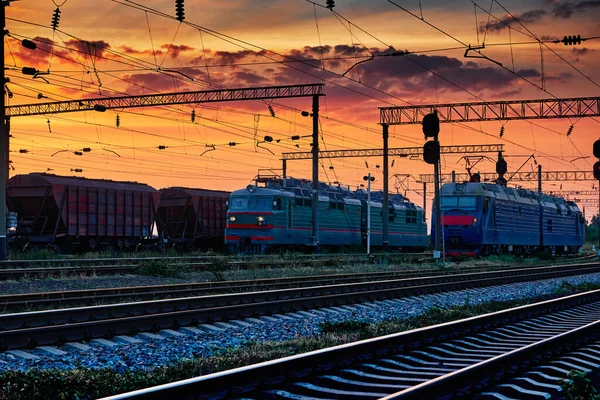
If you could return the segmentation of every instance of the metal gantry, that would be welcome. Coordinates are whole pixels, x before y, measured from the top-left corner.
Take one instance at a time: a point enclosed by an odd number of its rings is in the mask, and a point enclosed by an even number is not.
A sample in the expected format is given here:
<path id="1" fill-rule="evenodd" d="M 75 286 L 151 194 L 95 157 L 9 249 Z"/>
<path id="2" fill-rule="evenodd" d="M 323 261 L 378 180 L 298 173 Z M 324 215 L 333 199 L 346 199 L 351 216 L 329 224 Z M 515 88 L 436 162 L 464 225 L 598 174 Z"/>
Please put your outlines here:
<path id="1" fill-rule="evenodd" d="M 496 153 L 500 151 L 504 151 L 504 144 L 490 144 L 488 145 L 469 145 L 441 146 L 440 151 L 443 154 L 460 154 L 483 153 Z M 319 158 L 338 158 L 361 157 L 366 157 L 383 156 L 383 149 L 353 149 L 351 150 L 342 150 L 320 151 Z M 389 156 L 403 157 L 416 156 L 423 156 L 423 147 L 406 147 L 404 148 L 391 148 L 387 151 Z M 299 160 L 312 158 L 312 152 L 290 152 L 286 153 L 282 153 L 282 160 Z"/>
<path id="2" fill-rule="evenodd" d="M 298 85 L 229 89 L 185 92 L 163 93 L 159 94 L 93 98 L 78 100 L 6 106 L 6 116 L 11 117 L 52 114 L 83 111 L 102 111 L 110 109 L 115 109 L 184 104 L 236 101 L 319 96 L 323 95 L 323 84 Z"/>
<path id="3" fill-rule="evenodd" d="M 546 171 L 541 173 L 541 177 L 543 181 L 596 181 L 591 171 Z M 529 182 L 538 181 L 539 177 L 538 172 L 518 172 L 511 177 L 511 181 Z M 482 181 L 486 181 L 495 182 L 498 175 L 495 173 L 479 173 Z M 434 174 L 419 174 L 419 182 L 426 183 L 433 183 L 434 179 Z M 457 173 L 455 176 L 455 182 L 468 182 L 470 178 L 468 174 L 464 173 Z M 452 182 L 452 174 L 442 174 L 440 179 L 444 182 Z"/>
<path id="4" fill-rule="evenodd" d="M 599 194 L 599 190 L 557 190 L 555 191 L 549 191 L 547 192 L 554 195 L 567 196 L 567 197 L 574 196 L 596 196 L 596 198 Z"/>
<path id="5" fill-rule="evenodd" d="M 318 187 L 318 169 L 319 139 L 318 121 L 319 97 L 324 95 L 323 90 L 324 84 L 294 85 L 229 89 L 184 92 L 179 92 L 143 95 L 91 98 L 78 100 L 17 105 L 5 107 L 4 102 L 0 103 L 0 108 L 3 113 L 4 124 L 1 124 L 0 141 L 5 144 L 4 152 L 0 147 L 0 154 L 4 154 L 4 158 L 0 162 L 8 170 L 9 161 L 8 156 L 9 118 L 36 115 L 45 115 L 85 111 L 97 111 L 101 112 L 111 109 L 118 109 L 183 104 L 193 104 L 215 102 L 240 101 L 303 97 L 312 97 L 312 108 L 313 128 L 312 136 L 313 146 L 311 154 L 313 159 L 313 187 Z M 8 172 L 0 175 L 0 233 L 0 260 L 6 260 L 6 194 L 5 189 Z M 318 195 L 317 190 L 313 190 L 312 231 L 311 243 L 318 249 Z M 0 19 L 4 20 L 4 10 L 9 1 L 1 0 Z"/>
<path id="6" fill-rule="evenodd" d="M 584 97 L 576 98 L 502 101 L 488 102 L 475 102 L 389 107 L 380 108 L 380 124 L 396 125 L 419 124 L 425 115 L 437 110 L 440 123 L 464 122 L 499 121 L 534 119 L 565 118 L 576 118 L 600 116 L 600 97 Z"/>
<path id="7" fill-rule="evenodd" d="M 380 122 L 384 147 L 387 147 L 389 125 L 402 125 L 421 124 L 423 119 L 427 114 L 436 113 L 440 123 L 457 122 L 505 121 L 512 120 L 562 118 L 576 118 L 600 116 L 600 97 L 583 97 L 579 98 L 573 98 L 529 100 L 495 101 L 418 105 L 389 107 L 380 108 Z M 388 196 L 386 183 L 389 176 L 388 163 L 384 161 L 383 170 L 384 187 L 383 210 L 384 215 L 383 234 L 384 247 L 387 240 L 387 208 Z M 439 221 L 440 209 L 439 200 L 435 200 L 435 218 L 436 250 L 440 250 L 437 239 L 441 237 L 441 227 Z M 538 187 L 541 191 L 542 172 L 537 173 L 538 181 Z M 581 171 L 581 180 L 588 180 L 590 174 Z M 522 173 L 515 175 L 512 179 L 516 180 L 526 176 Z M 552 173 L 546 173 L 549 180 L 555 180 Z M 579 174 L 576 172 L 564 172 L 561 174 Z M 489 176 L 484 176 L 483 179 L 496 179 Z M 438 190 L 438 185 L 434 185 L 436 194 Z M 428 176 L 424 176 L 425 182 L 427 182 Z M 439 169 L 439 163 L 434 167 Z M 434 182 L 433 175 L 430 182 Z M 466 180 L 461 176 L 459 180 Z"/>

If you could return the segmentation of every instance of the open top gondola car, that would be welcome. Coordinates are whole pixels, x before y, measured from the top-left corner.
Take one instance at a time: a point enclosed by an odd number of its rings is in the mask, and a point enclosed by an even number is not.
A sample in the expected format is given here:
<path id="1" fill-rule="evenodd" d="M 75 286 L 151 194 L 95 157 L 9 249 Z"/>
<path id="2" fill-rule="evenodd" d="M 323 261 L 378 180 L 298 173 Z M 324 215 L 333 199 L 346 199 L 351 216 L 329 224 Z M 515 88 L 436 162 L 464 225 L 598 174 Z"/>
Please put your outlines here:
<path id="1" fill-rule="evenodd" d="M 159 217 L 158 222 L 159 233 L 167 246 L 185 249 L 195 248 L 204 250 L 211 249 L 216 249 L 223 246 L 226 215 L 227 215 L 227 204 L 231 192 L 177 187 L 160 189 L 161 198 L 158 210 Z"/>
<path id="2" fill-rule="evenodd" d="M 232 192 L 227 218 L 225 241 L 231 251 L 262 253 L 280 248 L 287 249 L 304 249 L 314 245 L 312 234 L 312 182 L 287 177 L 285 182 L 280 178 L 264 179 L 264 187 L 249 184 L 247 188 Z M 365 243 L 367 228 L 367 193 L 361 190 L 355 192 L 343 187 L 320 183 L 318 197 L 319 246 L 326 247 L 357 246 Z M 390 213 L 389 224 L 389 247 L 423 250 L 428 245 L 423 210 L 400 196 L 391 196 L 389 206 Z M 371 202 L 371 229 L 373 246 L 380 246 L 382 242 L 382 211 L 381 194 L 373 193 L 374 197 Z"/>
<path id="3" fill-rule="evenodd" d="M 546 251 L 554 253 L 576 253 L 585 241 L 585 223 L 582 213 L 574 202 L 557 197 L 524 189 L 507 187 L 499 184 L 474 182 L 472 183 L 445 183 L 441 189 L 441 202 L 442 212 L 440 218 L 443 230 L 443 237 L 447 253 L 454 255 L 458 254 L 473 255 L 495 253 L 507 253 L 528 254 L 539 251 Z M 432 242 L 436 239 L 432 231 Z"/>
<path id="4" fill-rule="evenodd" d="M 140 245 L 151 241 L 160 194 L 157 190 L 145 184 L 53 175 L 41 173 L 33 173 L 25 175 L 16 175 L 7 181 L 7 199 L 9 210 L 17 213 L 17 229 L 9 236 L 9 242 L 21 247 L 47 247 L 67 252 L 78 250 L 93 250 L 103 248 L 118 248 L 126 250 L 133 250 Z"/>

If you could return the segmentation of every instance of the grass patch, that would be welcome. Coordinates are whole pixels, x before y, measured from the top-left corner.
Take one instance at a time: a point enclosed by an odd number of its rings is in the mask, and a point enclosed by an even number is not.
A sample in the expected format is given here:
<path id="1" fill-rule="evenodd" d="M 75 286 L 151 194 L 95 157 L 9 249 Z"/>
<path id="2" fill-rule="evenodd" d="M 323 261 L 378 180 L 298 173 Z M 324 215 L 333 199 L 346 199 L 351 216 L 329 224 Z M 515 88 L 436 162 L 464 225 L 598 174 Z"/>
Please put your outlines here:
<path id="1" fill-rule="evenodd" d="M 584 282 L 576 285 L 570 283 L 563 280 L 560 287 L 557 288 L 553 291 L 558 295 L 563 296 L 571 294 L 589 291 L 596 290 L 600 289 L 600 284 Z"/>
<path id="2" fill-rule="evenodd" d="M 133 271 L 134 274 L 160 277 L 182 278 L 182 274 L 187 271 L 185 265 L 172 264 L 168 259 L 157 259 L 153 260 L 145 260 L 136 265 Z"/>
<path id="3" fill-rule="evenodd" d="M 575 370 L 571 370 L 567 376 L 567 378 L 561 381 L 561 386 L 563 390 L 563 395 L 566 400 L 600 400 L 600 395 L 594 385 L 588 374 L 584 372 Z"/>

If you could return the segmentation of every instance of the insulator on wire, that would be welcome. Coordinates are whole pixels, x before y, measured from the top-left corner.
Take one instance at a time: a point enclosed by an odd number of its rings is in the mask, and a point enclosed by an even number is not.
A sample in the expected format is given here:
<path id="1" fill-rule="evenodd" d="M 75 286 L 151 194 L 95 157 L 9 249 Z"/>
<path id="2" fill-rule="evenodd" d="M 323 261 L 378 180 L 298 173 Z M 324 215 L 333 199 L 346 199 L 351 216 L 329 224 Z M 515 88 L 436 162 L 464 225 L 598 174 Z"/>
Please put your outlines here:
<path id="1" fill-rule="evenodd" d="M 333 0 L 326 0 L 326 8 L 330 9 L 331 11 L 335 6 L 335 1 Z"/>
<path id="2" fill-rule="evenodd" d="M 196 115 L 195 110 L 192 110 L 191 115 L 191 122 L 194 123 L 196 119 Z"/>
<path id="3" fill-rule="evenodd" d="M 235 142 L 230 142 L 227 144 L 231 147 L 233 147 L 237 145 L 237 143 Z"/>
<path id="4" fill-rule="evenodd" d="M 185 19 L 184 0 L 175 0 L 176 18 L 177 20 L 181 22 Z"/>
<path id="5" fill-rule="evenodd" d="M 20 148 L 19 153 L 24 154 L 28 153 L 29 151 L 26 149 L 21 149 Z"/>
<path id="6" fill-rule="evenodd" d="M 505 127 L 503 126 L 501 126 L 499 137 L 502 138 L 504 134 Z"/>
<path id="7" fill-rule="evenodd" d="M 71 172 L 75 172 L 79 173 L 83 172 L 83 169 L 77 168 L 71 168 L 70 170 Z"/>
<path id="8" fill-rule="evenodd" d="M 332 170 L 335 168 L 333 166 L 329 166 L 329 169 Z"/>
<path id="9" fill-rule="evenodd" d="M 168 147 L 164 145 L 160 145 L 156 147 L 160 150 L 164 150 L 168 148 Z"/>
<path id="10" fill-rule="evenodd" d="M 120 117 L 118 114 L 116 117 L 116 126 L 117 128 L 120 127 Z"/>
<path id="11" fill-rule="evenodd" d="M 300 136 L 298 135 L 293 135 L 291 138 L 291 140 L 300 140 Z"/>
<path id="12" fill-rule="evenodd" d="M 92 149 L 88 147 L 86 147 L 82 149 L 82 152 L 91 152 Z"/>
<path id="13" fill-rule="evenodd" d="M 83 154 L 83 152 L 79 151 L 74 151 L 73 153 L 78 156 L 82 156 Z"/>
<path id="14" fill-rule="evenodd" d="M 576 35 L 578 36 L 564 36 L 564 37 L 561 41 L 565 46 L 570 45 L 581 44 L 581 42 L 582 40 L 580 35 Z"/>
<path id="15" fill-rule="evenodd" d="M 60 21 L 60 16 L 61 12 L 58 6 L 54 11 L 52 18 L 51 25 L 52 29 L 55 30 L 58 28 Z"/>
<path id="16" fill-rule="evenodd" d="M 275 117 L 276 116 L 274 110 L 271 105 L 268 105 L 268 108 L 270 113 L 272 117 Z"/>
<path id="17" fill-rule="evenodd" d="M 570 136 L 574 128 L 574 125 L 571 125 L 568 129 L 567 133 L 567 137 Z"/>

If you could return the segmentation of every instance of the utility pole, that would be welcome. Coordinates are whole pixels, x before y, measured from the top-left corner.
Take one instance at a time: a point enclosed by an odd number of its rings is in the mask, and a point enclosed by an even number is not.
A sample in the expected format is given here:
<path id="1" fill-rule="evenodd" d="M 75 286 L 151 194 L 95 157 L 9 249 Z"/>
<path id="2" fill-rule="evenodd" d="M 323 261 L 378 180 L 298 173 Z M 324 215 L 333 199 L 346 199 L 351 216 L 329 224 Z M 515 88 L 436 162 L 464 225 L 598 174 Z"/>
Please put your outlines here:
<path id="1" fill-rule="evenodd" d="M 318 163 L 319 157 L 319 122 L 318 118 L 319 108 L 319 96 L 315 95 L 314 94 L 312 102 L 313 134 L 312 132 L 312 184 L 313 188 L 312 199 L 312 235 L 310 244 L 314 246 L 315 253 L 318 253 L 319 249 L 319 222 L 318 218 L 319 200 L 319 194 L 318 190 L 319 184 L 319 167 Z"/>
<path id="2" fill-rule="evenodd" d="M 369 172 L 368 175 L 362 178 L 367 181 L 367 228 L 366 232 L 367 240 L 367 256 L 371 255 L 370 254 L 371 234 L 370 235 L 371 219 L 370 221 L 371 213 L 371 203 L 370 205 L 371 197 L 371 182 L 375 180 Z"/>
<path id="3" fill-rule="evenodd" d="M 389 125 L 385 124 L 383 126 L 383 202 L 382 219 L 383 217 L 382 226 L 383 230 L 382 235 L 382 249 L 385 253 L 387 250 L 389 242 L 388 236 L 389 214 L 388 204 L 389 206 L 389 194 L 388 181 L 389 177 L 388 160 L 388 149 L 389 129 Z"/>
<path id="4" fill-rule="evenodd" d="M 5 100 L 6 92 L 5 86 L 6 82 L 4 63 L 4 43 L 1 55 L 1 73 L 0 82 L 2 83 L 3 91 L 0 102 L 0 165 L 4 167 L 5 171 L 0 174 L 0 201 L 3 203 L 0 207 L 0 261 L 7 260 L 7 240 L 6 236 L 7 232 L 6 225 L 6 188 L 9 168 L 8 145 L 9 139 L 8 132 L 6 128 L 7 121 Z M 2 22 L 3 42 L 7 33 L 5 28 L 6 12 L 5 8 L 10 5 L 10 0 L 2 0 L 0 7 L 0 18 Z"/>
<path id="5" fill-rule="evenodd" d="M 438 138 L 440 128 L 439 125 L 439 118 L 436 110 L 435 112 L 425 115 L 422 121 L 422 129 L 426 140 L 433 137 L 433 141 L 427 141 L 423 147 L 423 156 L 426 163 L 434 165 L 434 208 L 432 225 L 434 229 L 435 239 L 435 246 L 434 257 L 436 260 L 440 258 L 442 229 L 441 228 L 441 209 L 440 205 L 441 203 L 439 186 L 440 182 L 440 144 Z"/>

